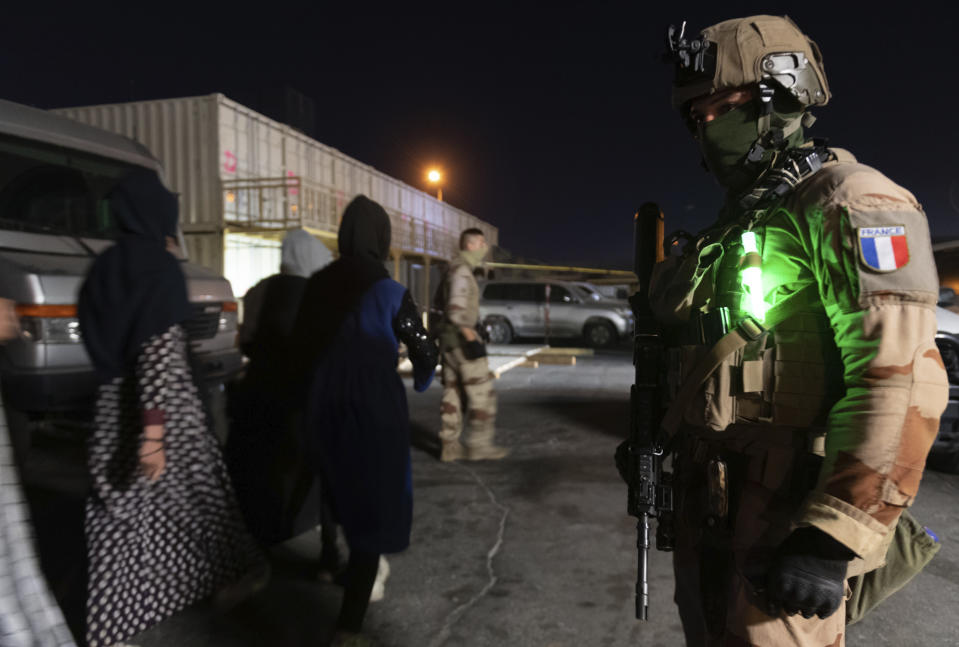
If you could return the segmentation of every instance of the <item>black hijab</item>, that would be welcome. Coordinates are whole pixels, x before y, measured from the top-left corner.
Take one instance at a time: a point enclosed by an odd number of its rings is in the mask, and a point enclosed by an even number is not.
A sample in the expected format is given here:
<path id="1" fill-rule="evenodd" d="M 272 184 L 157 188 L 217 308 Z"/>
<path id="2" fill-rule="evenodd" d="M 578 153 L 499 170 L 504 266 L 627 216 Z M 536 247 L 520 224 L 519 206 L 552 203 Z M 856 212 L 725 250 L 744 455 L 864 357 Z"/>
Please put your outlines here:
<path id="1" fill-rule="evenodd" d="M 382 206 L 363 195 L 359 195 L 345 208 L 338 234 L 340 258 L 310 277 L 305 289 L 293 334 L 294 364 L 297 368 L 297 378 L 303 379 L 307 376 L 319 357 L 334 340 L 345 318 L 356 309 L 364 293 L 376 282 L 389 276 L 384 264 L 389 255 L 391 236 L 391 223 L 388 215 Z"/>
<path id="2" fill-rule="evenodd" d="M 373 262 L 382 267 L 389 255 L 391 239 L 391 223 L 388 215 L 382 206 L 363 195 L 359 195 L 346 206 L 339 228 L 338 239 L 340 258 L 358 258 Z"/>
<path id="3" fill-rule="evenodd" d="M 142 343 L 151 337 L 188 318 L 190 313 L 185 279 L 177 259 L 165 249 L 167 236 L 175 237 L 177 233 L 178 211 L 177 196 L 166 189 L 155 172 L 142 169 L 133 172 L 118 183 L 108 196 L 109 206 L 121 232 L 118 242 L 95 259 L 80 292 L 78 315 L 83 341 L 99 375 L 104 379 L 130 374 Z"/>

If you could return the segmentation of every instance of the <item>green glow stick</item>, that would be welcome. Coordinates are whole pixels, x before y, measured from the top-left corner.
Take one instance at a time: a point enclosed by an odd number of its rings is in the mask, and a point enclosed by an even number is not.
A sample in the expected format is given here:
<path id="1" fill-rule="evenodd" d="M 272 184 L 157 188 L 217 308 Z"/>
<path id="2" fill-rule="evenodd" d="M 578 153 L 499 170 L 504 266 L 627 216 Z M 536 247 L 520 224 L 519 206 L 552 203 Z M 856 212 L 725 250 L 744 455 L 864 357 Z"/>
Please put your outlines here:
<path id="1" fill-rule="evenodd" d="M 761 262 L 761 258 L 759 254 L 755 232 L 746 230 L 742 235 L 743 255 L 741 280 L 745 293 L 744 310 L 758 321 L 762 322 L 768 309 L 768 305 L 764 299 Z"/>

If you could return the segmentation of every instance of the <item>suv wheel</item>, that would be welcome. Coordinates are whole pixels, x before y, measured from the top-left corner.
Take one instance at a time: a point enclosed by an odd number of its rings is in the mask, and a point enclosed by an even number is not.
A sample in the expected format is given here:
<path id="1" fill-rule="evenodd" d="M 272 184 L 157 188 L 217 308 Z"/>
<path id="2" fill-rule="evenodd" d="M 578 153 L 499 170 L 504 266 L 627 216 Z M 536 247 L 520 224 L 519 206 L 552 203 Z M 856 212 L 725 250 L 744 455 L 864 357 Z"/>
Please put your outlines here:
<path id="1" fill-rule="evenodd" d="M 584 330 L 584 338 L 587 345 L 593 348 L 605 348 L 610 346 L 616 341 L 617 337 L 616 331 L 611 323 L 604 321 L 587 324 Z"/>
<path id="2" fill-rule="evenodd" d="M 490 317 L 483 323 L 489 333 L 489 340 L 491 344 L 510 344 L 514 336 L 513 330 L 508 320 L 500 317 Z"/>

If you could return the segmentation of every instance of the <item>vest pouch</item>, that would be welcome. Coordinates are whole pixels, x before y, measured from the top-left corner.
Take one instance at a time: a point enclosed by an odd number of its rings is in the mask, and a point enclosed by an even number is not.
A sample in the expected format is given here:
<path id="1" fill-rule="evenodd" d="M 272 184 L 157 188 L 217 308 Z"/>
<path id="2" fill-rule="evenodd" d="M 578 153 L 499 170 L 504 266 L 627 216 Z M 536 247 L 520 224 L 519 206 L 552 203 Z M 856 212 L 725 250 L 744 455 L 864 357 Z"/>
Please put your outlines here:
<path id="1" fill-rule="evenodd" d="M 849 579 L 848 583 L 851 590 L 851 596 L 846 603 L 847 626 L 860 620 L 872 609 L 904 586 L 929 563 L 941 547 L 939 541 L 910 514 L 906 509 L 901 515 L 886 553 L 885 565 L 861 575 Z"/>
<path id="2" fill-rule="evenodd" d="M 709 301 L 712 294 L 712 282 L 704 279 L 712 267 L 722 256 L 722 244 L 715 243 L 707 246 L 697 254 L 691 254 L 679 257 L 670 256 L 654 265 L 650 279 L 649 294 L 650 306 L 659 322 L 670 325 L 682 325 L 688 322 L 696 309 Z"/>
<path id="3" fill-rule="evenodd" d="M 774 346 L 775 360 L 771 377 L 771 421 L 775 424 L 799 426 L 820 426 L 824 424 L 833 405 L 845 393 L 842 378 L 842 359 L 835 345 L 833 332 L 829 321 L 824 312 L 813 310 L 799 312 L 782 322 L 774 331 Z"/>
<path id="4" fill-rule="evenodd" d="M 735 393 L 738 383 L 738 373 L 742 350 L 727 356 L 708 377 L 689 402 L 677 404 L 683 409 L 683 421 L 687 424 L 719 432 L 724 430 L 736 420 L 736 404 Z M 681 346 L 682 381 L 686 380 L 689 374 L 709 351 L 709 346 Z"/>
<path id="5" fill-rule="evenodd" d="M 775 348 L 765 348 L 765 338 L 761 347 L 744 357 L 738 372 L 740 382 L 733 387 L 737 389 L 736 398 L 736 423 L 770 423 L 772 418 L 772 406 L 771 401 L 774 382 L 775 354 Z"/>

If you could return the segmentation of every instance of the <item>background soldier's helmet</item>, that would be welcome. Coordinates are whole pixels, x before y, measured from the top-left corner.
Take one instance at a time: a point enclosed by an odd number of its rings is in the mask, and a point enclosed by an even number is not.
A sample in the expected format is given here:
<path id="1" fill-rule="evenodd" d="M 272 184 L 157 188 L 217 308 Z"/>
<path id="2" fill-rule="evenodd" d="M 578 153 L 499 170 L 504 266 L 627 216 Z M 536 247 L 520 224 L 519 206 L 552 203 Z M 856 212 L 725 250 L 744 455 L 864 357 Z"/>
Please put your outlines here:
<path id="1" fill-rule="evenodd" d="M 823 67 L 822 55 L 817 45 L 800 31 L 788 17 L 760 15 L 725 21 L 704 29 L 696 39 L 688 39 L 685 34 L 685 22 L 680 30 L 670 26 L 667 56 L 676 62 L 676 76 L 673 87 L 672 102 L 675 108 L 683 110 L 690 100 L 726 89 L 758 83 L 770 101 L 775 90 L 783 90 L 796 100 L 803 111 L 813 106 L 825 105 L 831 97 Z"/>

